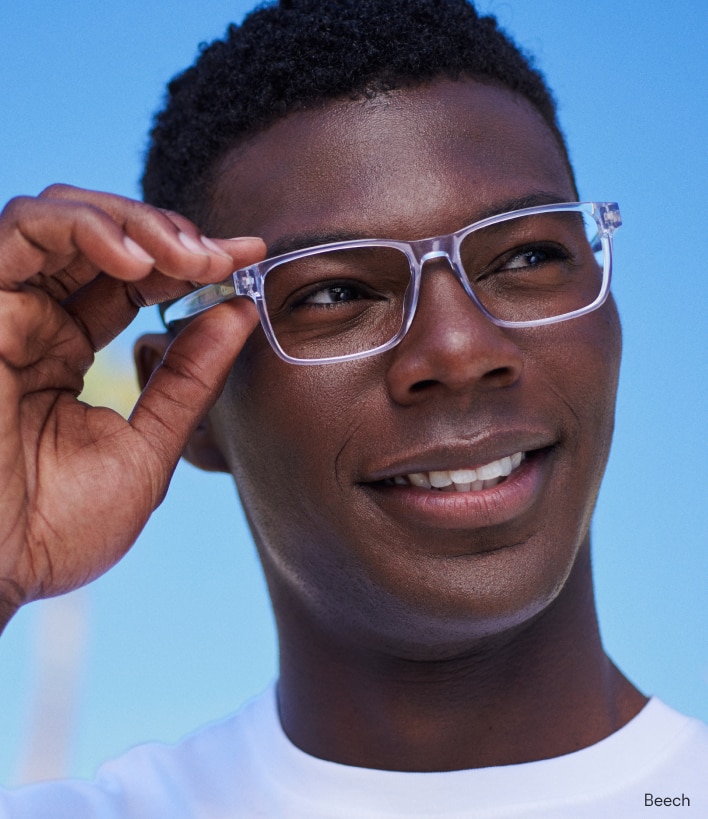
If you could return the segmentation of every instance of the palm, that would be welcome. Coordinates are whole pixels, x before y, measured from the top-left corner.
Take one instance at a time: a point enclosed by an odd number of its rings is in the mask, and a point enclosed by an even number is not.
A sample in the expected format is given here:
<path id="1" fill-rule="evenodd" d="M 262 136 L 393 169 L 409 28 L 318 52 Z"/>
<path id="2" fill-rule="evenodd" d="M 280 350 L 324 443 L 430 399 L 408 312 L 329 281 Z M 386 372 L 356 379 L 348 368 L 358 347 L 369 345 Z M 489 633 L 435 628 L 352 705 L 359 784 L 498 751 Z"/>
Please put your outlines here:
<path id="1" fill-rule="evenodd" d="M 30 598 L 60 593 L 79 586 L 100 574 L 114 564 L 132 544 L 160 498 L 156 493 L 165 490 L 170 470 L 156 459 L 152 449 L 124 419 L 110 409 L 83 406 L 70 392 L 57 390 L 33 395 L 25 399 L 22 408 L 22 457 L 15 472 L 17 476 L 15 493 L 6 500 L 15 505 L 19 519 L 24 520 L 2 552 L 2 576 L 14 576 Z"/>

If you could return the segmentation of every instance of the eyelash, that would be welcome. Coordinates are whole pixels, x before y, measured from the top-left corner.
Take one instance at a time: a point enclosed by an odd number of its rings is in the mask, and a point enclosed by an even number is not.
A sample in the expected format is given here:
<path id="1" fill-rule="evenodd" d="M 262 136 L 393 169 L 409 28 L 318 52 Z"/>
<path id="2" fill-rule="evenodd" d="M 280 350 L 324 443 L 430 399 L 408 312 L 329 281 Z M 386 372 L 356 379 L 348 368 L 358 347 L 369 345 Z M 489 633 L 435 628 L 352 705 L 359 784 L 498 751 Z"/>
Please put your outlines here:
<path id="1" fill-rule="evenodd" d="M 501 259 L 497 259 L 477 276 L 476 281 L 496 274 L 518 270 L 528 270 L 548 263 L 571 260 L 572 255 L 567 249 L 557 244 L 545 243 L 537 243 L 524 247 L 516 248 L 504 255 Z M 538 261 L 516 266 L 511 266 L 514 261 L 527 259 L 535 254 L 541 257 Z"/>
<path id="2" fill-rule="evenodd" d="M 346 304 L 356 301 L 362 301 L 368 299 L 379 299 L 383 297 L 375 294 L 361 283 L 350 280 L 336 281 L 336 280 L 323 285 L 314 285 L 305 293 L 292 300 L 289 307 L 290 310 L 305 308 L 320 309 L 334 309 L 340 304 Z M 328 303 L 308 301 L 318 294 L 338 289 L 353 291 L 354 296 L 340 301 L 336 300 Z"/>
<path id="3" fill-rule="evenodd" d="M 515 249 L 509 257 L 506 263 L 511 262 L 517 259 L 531 256 L 537 254 L 543 257 L 537 264 L 542 264 L 547 261 L 566 259 L 570 258 L 570 254 L 564 247 L 549 243 L 536 243 L 519 249 Z"/>

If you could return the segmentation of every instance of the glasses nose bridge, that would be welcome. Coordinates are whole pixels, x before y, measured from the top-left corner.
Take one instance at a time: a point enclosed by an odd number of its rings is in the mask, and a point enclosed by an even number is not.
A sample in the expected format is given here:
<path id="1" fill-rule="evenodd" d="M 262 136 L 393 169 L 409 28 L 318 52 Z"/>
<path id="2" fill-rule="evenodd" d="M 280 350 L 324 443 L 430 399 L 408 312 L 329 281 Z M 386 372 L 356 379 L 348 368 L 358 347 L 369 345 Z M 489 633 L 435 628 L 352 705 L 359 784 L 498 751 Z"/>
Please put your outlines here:
<path id="1" fill-rule="evenodd" d="M 418 241 L 410 244 L 415 256 L 420 273 L 422 273 L 424 265 L 428 262 L 440 259 L 445 259 L 456 275 L 460 275 L 456 258 L 457 254 L 455 244 L 455 239 L 454 235 L 446 235 Z"/>
<path id="2" fill-rule="evenodd" d="M 419 275 L 422 275 L 426 263 L 440 259 L 446 260 L 452 273 L 469 295 L 469 289 L 465 272 L 461 267 L 455 234 L 445 235 L 412 243 L 412 247 L 417 263 Z"/>
<path id="3" fill-rule="evenodd" d="M 459 246 L 460 242 L 458 234 L 449 234 L 442 236 L 411 242 L 410 246 L 416 261 L 417 267 L 416 284 L 413 288 L 411 310 L 406 325 L 406 332 L 410 327 L 417 309 L 422 281 L 423 269 L 426 263 L 442 259 L 447 261 L 449 271 L 455 278 L 470 301 L 489 319 L 494 320 L 481 304 L 470 283 L 466 272 L 463 267 Z"/>
<path id="4" fill-rule="evenodd" d="M 452 261 L 447 250 L 439 249 L 437 250 L 432 250 L 420 256 L 418 261 L 421 268 L 429 261 L 441 258 L 446 258 L 452 265 Z"/>

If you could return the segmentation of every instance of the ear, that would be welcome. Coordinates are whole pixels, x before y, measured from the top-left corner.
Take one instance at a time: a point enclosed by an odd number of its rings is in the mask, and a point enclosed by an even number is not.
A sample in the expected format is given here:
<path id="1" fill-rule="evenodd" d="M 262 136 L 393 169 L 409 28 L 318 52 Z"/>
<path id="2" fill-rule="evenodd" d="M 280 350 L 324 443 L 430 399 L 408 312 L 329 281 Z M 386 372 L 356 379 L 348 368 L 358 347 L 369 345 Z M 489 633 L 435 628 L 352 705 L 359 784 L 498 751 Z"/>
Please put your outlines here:
<path id="1" fill-rule="evenodd" d="M 200 421 L 197 427 L 193 432 L 183 452 L 183 457 L 191 464 L 205 471 L 230 472 L 228 466 L 212 436 L 208 416 Z M 158 333 L 142 335 L 136 342 L 134 348 L 134 358 L 141 390 L 145 388 L 152 374 L 161 363 L 174 336 L 169 333 L 158 334 Z"/>

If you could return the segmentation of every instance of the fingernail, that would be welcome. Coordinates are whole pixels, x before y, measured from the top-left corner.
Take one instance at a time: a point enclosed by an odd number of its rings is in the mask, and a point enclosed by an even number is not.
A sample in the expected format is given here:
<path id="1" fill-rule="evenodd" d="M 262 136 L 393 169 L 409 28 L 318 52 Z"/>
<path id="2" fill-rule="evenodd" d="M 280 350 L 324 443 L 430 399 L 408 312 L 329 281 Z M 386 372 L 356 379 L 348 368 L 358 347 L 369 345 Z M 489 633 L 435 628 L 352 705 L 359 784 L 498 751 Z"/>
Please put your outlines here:
<path id="1" fill-rule="evenodd" d="M 125 248 L 133 257 L 142 262 L 147 263 L 154 264 L 155 259 L 151 256 L 139 245 L 131 238 L 125 234 L 123 237 L 123 243 Z"/>
<path id="2" fill-rule="evenodd" d="M 230 255 L 220 247 L 220 246 L 210 239 L 204 236 L 200 236 L 201 243 L 210 251 L 218 255 L 222 256 L 231 260 Z"/>
<path id="3" fill-rule="evenodd" d="M 208 254 L 205 247 L 203 247 L 201 243 L 192 237 L 185 233 L 180 231 L 178 237 L 183 246 L 191 252 L 203 256 Z"/>
<path id="4" fill-rule="evenodd" d="M 252 236 L 240 236 L 238 237 L 233 237 L 228 241 L 240 241 L 247 242 L 258 241 L 262 241 L 262 237 Z"/>

